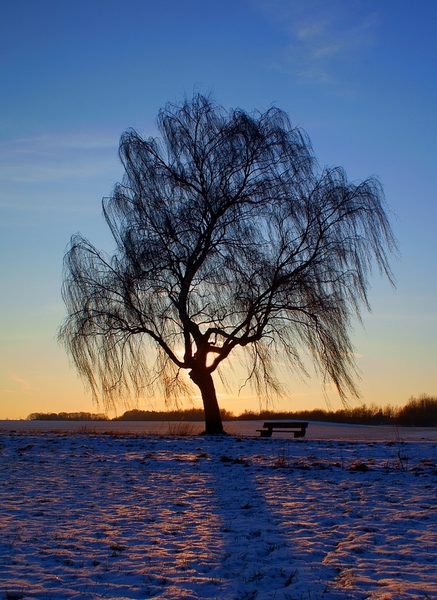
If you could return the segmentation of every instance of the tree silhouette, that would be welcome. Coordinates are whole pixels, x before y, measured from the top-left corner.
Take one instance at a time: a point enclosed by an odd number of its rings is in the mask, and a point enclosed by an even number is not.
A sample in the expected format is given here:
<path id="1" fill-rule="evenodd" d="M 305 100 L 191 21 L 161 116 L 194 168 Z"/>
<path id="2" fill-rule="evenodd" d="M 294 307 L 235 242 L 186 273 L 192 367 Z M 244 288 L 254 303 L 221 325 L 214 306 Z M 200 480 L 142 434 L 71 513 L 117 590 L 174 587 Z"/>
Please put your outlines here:
<path id="1" fill-rule="evenodd" d="M 301 353 L 305 348 L 325 382 L 333 382 L 342 398 L 357 395 L 354 355 L 349 334 L 353 318 L 360 318 L 361 307 L 368 308 L 368 277 L 374 262 L 393 284 L 387 256 L 397 248 L 385 210 L 382 187 L 374 177 L 359 183 L 349 183 L 342 168 L 319 169 L 309 139 L 302 130 L 292 127 L 286 114 L 277 108 L 251 114 L 239 109 L 226 111 L 209 97 L 197 95 L 178 104 L 167 104 L 158 115 L 157 124 L 162 137 L 145 139 L 132 129 L 121 136 L 119 152 L 125 171 L 122 183 L 115 186 L 112 196 L 103 200 L 103 213 L 118 246 L 115 256 L 107 257 L 79 235 L 74 236 L 64 260 L 63 296 L 68 314 L 59 334 L 80 373 L 90 385 L 95 400 L 102 397 L 107 406 L 131 395 L 141 396 L 158 383 L 167 399 L 188 387 L 180 372 L 185 369 L 202 394 L 207 434 L 223 432 L 212 375 L 234 350 L 242 349 L 248 376 L 259 394 L 280 390 L 275 361 L 287 359 L 291 368 L 306 372 Z"/>

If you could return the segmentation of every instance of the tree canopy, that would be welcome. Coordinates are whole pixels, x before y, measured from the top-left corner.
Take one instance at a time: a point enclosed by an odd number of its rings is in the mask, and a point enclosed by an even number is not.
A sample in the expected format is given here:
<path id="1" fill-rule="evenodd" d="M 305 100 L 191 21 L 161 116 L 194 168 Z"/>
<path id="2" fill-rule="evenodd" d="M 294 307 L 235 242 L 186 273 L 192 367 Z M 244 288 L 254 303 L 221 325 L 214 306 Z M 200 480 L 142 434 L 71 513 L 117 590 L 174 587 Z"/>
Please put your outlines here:
<path id="1" fill-rule="evenodd" d="M 301 353 L 306 351 L 325 382 L 333 382 L 342 398 L 358 395 L 353 345 L 350 336 L 352 323 L 368 305 L 368 286 L 373 264 L 393 283 L 388 256 L 397 249 L 386 210 L 382 187 L 375 177 L 351 184 L 342 168 L 319 168 L 306 132 L 292 126 L 286 113 L 276 108 L 250 114 L 240 109 L 227 111 L 210 98 L 199 94 L 178 104 L 167 104 L 156 119 L 161 137 L 145 139 L 132 128 L 122 134 L 119 151 L 125 177 L 103 201 L 103 213 L 117 245 L 114 256 L 107 256 L 79 235 L 74 236 L 65 257 L 63 295 L 68 315 L 59 332 L 79 371 L 91 387 L 93 395 L 108 404 L 134 396 L 144 396 L 158 385 L 167 399 L 190 389 L 181 372 L 185 369 L 202 394 L 207 433 L 221 433 L 222 425 L 212 376 L 238 348 L 243 352 L 248 379 L 260 394 L 281 390 L 275 366 L 278 356 L 294 370 L 306 372 Z"/>

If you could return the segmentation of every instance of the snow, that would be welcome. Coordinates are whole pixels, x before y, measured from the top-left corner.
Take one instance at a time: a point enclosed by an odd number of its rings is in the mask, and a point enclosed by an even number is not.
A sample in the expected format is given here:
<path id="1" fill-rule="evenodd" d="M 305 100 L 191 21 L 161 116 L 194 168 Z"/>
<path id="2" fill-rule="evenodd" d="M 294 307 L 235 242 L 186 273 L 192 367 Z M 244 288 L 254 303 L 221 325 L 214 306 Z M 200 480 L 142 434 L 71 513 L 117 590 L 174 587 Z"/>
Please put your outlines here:
<path id="1" fill-rule="evenodd" d="M 274 598 L 300 600 L 437 598 L 437 441 L 422 430 L 421 438 L 408 441 L 395 430 L 384 440 L 357 439 L 356 430 L 345 427 L 330 430 L 342 432 L 333 439 L 312 439 L 309 426 L 307 439 L 294 439 L 289 436 L 262 439 L 247 435 L 230 435 L 225 437 L 150 435 L 109 431 L 85 430 L 76 424 L 76 431 L 56 430 L 58 423 L 46 431 L 12 427 L 0 427 L 0 598 L 49 600 L 97 598 L 138 599 L 212 598 L 233 600 Z"/>

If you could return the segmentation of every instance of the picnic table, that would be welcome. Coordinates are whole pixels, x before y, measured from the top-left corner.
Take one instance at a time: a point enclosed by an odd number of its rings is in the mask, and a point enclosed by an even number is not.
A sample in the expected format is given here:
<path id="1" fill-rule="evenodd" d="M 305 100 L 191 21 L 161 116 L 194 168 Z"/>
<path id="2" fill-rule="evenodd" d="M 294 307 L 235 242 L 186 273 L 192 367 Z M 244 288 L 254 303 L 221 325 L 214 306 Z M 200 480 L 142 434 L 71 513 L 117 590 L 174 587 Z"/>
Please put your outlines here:
<path id="1" fill-rule="evenodd" d="M 305 437 L 306 430 L 308 426 L 308 422 L 275 421 L 271 421 L 263 423 L 263 429 L 259 429 L 256 431 L 260 432 L 260 437 L 272 437 L 273 431 L 276 431 L 282 433 L 294 433 L 294 438 Z"/>

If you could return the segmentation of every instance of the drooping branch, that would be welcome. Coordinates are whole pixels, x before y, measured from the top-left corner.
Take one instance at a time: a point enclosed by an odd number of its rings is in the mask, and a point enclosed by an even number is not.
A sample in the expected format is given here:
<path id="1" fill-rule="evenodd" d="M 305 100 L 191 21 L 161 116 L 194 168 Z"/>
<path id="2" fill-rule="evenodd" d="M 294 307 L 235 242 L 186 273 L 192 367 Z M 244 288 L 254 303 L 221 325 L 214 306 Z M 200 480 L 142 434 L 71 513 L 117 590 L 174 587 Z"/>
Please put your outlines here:
<path id="1" fill-rule="evenodd" d="M 291 368 L 305 372 L 302 353 L 307 351 L 323 379 L 334 383 L 341 397 L 357 394 L 355 365 L 350 332 L 353 319 L 360 318 L 362 307 L 369 308 L 368 289 L 373 264 L 393 283 L 388 258 L 397 248 L 386 212 L 383 190 L 374 177 L 357 184 L 349 183 L 343 168 L 319 169 L 306 133 L 292 126 L 286 114 L 276 108 L 250 115 L 240 109 L 227 111 L 205 96 L 199 95 L 178 105 L 169 104 L 157 115 L 161 139 L 144 139 L 134 130 L 125 131 L 120 142 L 120 156 L 126 176 L 103 203 L 104 216 L 117 244 L 117 253 L 109 259 L 80 237 L 74 238 L 65 259 L 63 295 L 67 308 L 67 318 L 59 334 L 82 376 L 88 381 L 95 397 L 101 396 L 109 403 L 131 395 L 141 395 L 158 382 L 167 396 L 185 385 L 179 371 L 188 369 L 192 380 L 206 386 L 201 395 L 208 398 L 212 374 L 239 348 L 246 354 L 248 375 L 258 389 L 280 390 L 274 364 L 276 355 L 288 360 Z M 218 413 L 214 402 L 208 408 L 209 414 Z"/>

